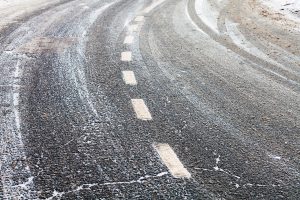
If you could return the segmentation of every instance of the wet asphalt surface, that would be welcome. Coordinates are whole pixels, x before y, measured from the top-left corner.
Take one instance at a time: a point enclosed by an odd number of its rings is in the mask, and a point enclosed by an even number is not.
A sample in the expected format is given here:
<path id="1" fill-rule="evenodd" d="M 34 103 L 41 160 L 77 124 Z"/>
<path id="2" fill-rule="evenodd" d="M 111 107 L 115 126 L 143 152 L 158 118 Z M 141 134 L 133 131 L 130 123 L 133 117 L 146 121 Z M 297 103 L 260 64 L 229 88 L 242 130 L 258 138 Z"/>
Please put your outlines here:
<path id="1" fill-rule="evenodd" d="M 249 25 L 243 24 L 243 19 L 259 17 L 249 12 L 239 12 L 237 8 L 226 7 L 221 13 L 219 27 L 225 34 L 215 34 L 196 16 L 193 0 L 168 0 L 144 14 L 144 22 L 133 21 L 152 2 L 147 0 L 94 1 L 64 1 L 27 16 L 19 24 L 10 26 L 1 32 L 0 79 L 1 120 L 0 157 L 1 166 L 0 199 L 292 199 L 300 199 L 300 99 L 299 48 L 294 44 L 293 54 L 280 48 L 286 44 L 278 42 L 279 55 L 274 56 L 267 44 L 272 43 L 272 38 L 264 38 L 264 31 L 274 31 L 274 35 L 297 45 L 299 33 L 290 31 L 284 35 L 286 30 L 272 27 L 266 20 L 256 21 Z M 226 18 L 240 20 L 240 29 L 250 42 L 282 65 L 277 65 L 251 54 L 235 45 L 226 32 L 226 26 L 220 22 Z M 172 176 L 153 148 L 153 143 L 168 143 L 192 175 L 192 179 L 177 179 Z M 153 117 L 150 122 L 137 119 L 129 101 L 134 98 L 144 99 Z M 139 85 L 129 86 L 123 83 L 121 72 L 125 70 L 133 70 Z M 125 51 L 131 51 L 134 59 L 129 63 L 120 61 L 120 54 Z M 129 33 L 135 37 L 131 45 L 123 44 L 124 39 Z M 130 33 L 128 26 L 138 24 L 138 30 Z M 250 33 L 252 26 L 257 28 Z"/>

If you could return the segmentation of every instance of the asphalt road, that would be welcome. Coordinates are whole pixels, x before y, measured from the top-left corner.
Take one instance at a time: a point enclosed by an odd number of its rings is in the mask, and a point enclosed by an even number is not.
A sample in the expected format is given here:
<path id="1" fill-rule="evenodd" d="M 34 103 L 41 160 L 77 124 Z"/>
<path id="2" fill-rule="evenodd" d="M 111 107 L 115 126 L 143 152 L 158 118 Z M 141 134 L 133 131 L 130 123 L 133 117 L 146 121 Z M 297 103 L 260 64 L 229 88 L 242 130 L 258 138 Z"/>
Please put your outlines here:
<path id="1" fill-rule="evenodd" d="M 299 199 L 300 193 L 300 24 L 265 10 L 255 1 L 230 0 L 226 1 L 186 0 L 89 0 L 64 0 L 38 6 L 14 16 L 12 11 L 0 24 L 0 175 L 0 199 L 210 199 Z"/>

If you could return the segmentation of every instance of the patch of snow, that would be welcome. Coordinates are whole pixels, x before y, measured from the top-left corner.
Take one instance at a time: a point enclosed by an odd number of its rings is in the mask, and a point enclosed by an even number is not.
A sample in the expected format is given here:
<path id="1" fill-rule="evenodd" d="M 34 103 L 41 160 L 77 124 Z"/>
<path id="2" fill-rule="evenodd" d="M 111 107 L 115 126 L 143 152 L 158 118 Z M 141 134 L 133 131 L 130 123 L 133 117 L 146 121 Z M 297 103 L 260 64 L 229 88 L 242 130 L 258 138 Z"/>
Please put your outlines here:
<path id="1" fill-rule="evenodd" d="M 289 69 L 272 59 L 271 58 L 256 47 L 249 41 L 245 38 L 243 34 L 239 31 L 238 26 L 239 24 L 226 19 L 225 23 L 227 31 L 227 32 L 234 43 L 235 44 L 240 48 L 253 55 L 269 63 L 277 66 L 285 70 L 290 71 L 290 69 Z M 280 75 L 275 72 L 272 71 L 273 74 L 276 73 L 276 75 L 281 77 L 282 78 L 287 79 L 287 78 Z"/>
<path id="2" fill-rule="evenodd" d="M 60 0 L 51 0 L 53 1 L 45 0 L 0 0 L 0 11 L 1 15 L 0 20 L 0 29 L 8 25 L 9 24 L 18 22 L 18 20 L 22 17 L 27 14 L 48 6 L 48 5 L 57 3 Z"/>
<path id="3" fill-rule="evenodd" d="M 215 32 L 219 34 L 218 25 L 217 25 L 219 13 L 218 11 L 214 9 L 212 5 L 206 0 L 196 0 L 195 3 L 195 7 L 197 15 L 198 15 L 205 24 Z"/>
<path id="4" fill-rule="evenodd" d="M 157 1 L 152 1 L 152 3 L 141 12 L 147 14 L 148 13 L 161 4 L 166 0 L 155 0 Z"/>
<path id="5" fill-rule="evenodd" d="M 274 11 L 282 14 L 288 18 L 294 21 L 300 22 L 300 1 L 298 0 L 260 0 L 261 3 L 269 8 Z"/>
<path id="6" fill-rule="evenodd" d="M 220 12 L 226 4 L 227 0 L 222 0 L 214 1 L 212 4 L 212 1 L 208 0 L 196 0 L 195 3 L 195 9 L 197 14 L 204 23 L 212 30 L 216 33 L 219 34 L 218 24 L 218 20 L 220 13 Z"/>
<path id="7" fill-rule="evenodd" d="M 269 157 L 275 160 L 280 160 L 281 158 L 282 157 L 278 156 L 270 154 Z"/>

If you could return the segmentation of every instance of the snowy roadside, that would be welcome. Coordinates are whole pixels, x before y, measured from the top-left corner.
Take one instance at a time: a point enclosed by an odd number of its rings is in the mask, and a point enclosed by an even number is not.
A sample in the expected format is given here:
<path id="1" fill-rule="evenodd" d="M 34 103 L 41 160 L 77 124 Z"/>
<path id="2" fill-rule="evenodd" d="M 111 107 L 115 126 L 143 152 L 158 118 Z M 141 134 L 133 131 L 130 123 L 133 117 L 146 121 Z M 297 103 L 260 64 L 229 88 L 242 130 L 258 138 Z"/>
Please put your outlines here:
<path id="1" fill-rule="evenodd" d="M 272 10 L 275 13 L 279 13 L 283 16 L 291 20 L 295 21 L 300 22 L 300 0 L 260 0 L 261 4 L 269 8 L 268 10 Z"/>
<path id="2" fill-rule="evenodd" d="M 218 18 L 222 9 L 223 9 L 227 2 L 227 0 L 216 0 L 218 1 L 210 0 L 195 0 L 195 9 L 197 14 L 202 21 L 213 31 L 218 34 L 219 34 L 218 23 Z"/>
<path id="3" fill-rule="evenodd" d="M 50 4 L 54 4 L 60 1 L 61 0 L 0 0 L 0 30 L 10 24 L 18 22 L 19 19 L 37 10 L 44 8 Z"/>

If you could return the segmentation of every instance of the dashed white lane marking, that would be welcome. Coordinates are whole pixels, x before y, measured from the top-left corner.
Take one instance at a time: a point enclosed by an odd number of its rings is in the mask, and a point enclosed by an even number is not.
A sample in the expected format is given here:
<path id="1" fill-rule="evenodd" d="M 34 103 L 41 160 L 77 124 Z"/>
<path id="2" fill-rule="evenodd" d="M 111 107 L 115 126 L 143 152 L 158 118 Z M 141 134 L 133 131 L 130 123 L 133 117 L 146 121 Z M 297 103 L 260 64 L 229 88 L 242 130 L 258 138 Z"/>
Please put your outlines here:
<path id="1" fill-rule="evenodd" d="M 130 25 L 128 28 L 128 29 L 130 32 L 134 32 L 138 30 L 138 25 L 134 24 L 136 25 Z"/>
<path id="2" fill-rule="evenodd" d="M 133 43 L 134 37 L 132 36 L 126 36 L 124 42 L 124 44 L 132 44 Z"/>
<path id="3" fill-rule="evenodd" d="M 19 106 L 19 93 L 13 93 L 13 105 L 15 106 Z"/>
<path id="4" fill-rule="evenodd" d="M 121 61 L 131 61 L 132 59 L 132 53 L 128 51 L 129 52 L 122 52 L 121 55 Z"/>
<path id="5" fill-rule="evenodd" d="M 137 16 L 135 19 L 136 22 L 140 22 L 144 21 L 144 16 Z"/>
<path id="6" fill-rule="evenodd" d="M 122 74 L 123 79 L 126 84 L 131 85 L 137 85 L 137 82 L 133 71 L 123 71 Z"/>
<path id="7" fill-rule="evenodd" d="M 153 146 L 158 153 L 160 157 L 163 162 L 167 167 L 172 175 L 176 178 L 190 178 L 191 176 L 191 175 L 188 171 L 183 165 L 173 150 L 168 144 L 162 143 L 156 143 L 158 144 L 153 144 Z"/>
<path id="8" fill-rule="evenodd" d="M 150 112 L 143 99 L 133 99 L 131 100 L 132 104 L 132 105 L 138 119 L 145 120 L 152 120 L 152 117 Z"/>

